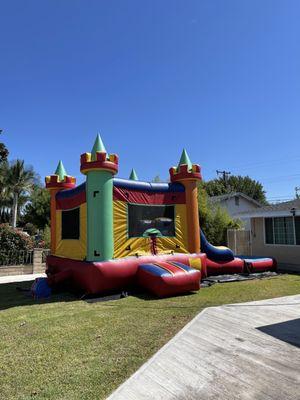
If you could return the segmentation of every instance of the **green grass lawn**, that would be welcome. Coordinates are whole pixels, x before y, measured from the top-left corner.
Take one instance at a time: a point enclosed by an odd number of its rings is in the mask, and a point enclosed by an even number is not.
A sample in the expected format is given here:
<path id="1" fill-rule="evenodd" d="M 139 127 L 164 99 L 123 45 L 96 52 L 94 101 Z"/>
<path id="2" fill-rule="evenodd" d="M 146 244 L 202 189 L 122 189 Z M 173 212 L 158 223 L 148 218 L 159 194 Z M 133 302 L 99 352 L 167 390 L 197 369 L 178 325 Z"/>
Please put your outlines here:
<path id="1" fill-rule="evenodd" d="M 36 302 L 17 290 L 16 286 L 30 287 L 30 282 L 0 285 L 0 398 L 8 400 L 13 399 L 57 399 L 84 400 L 103 399 L 135 371 L 193 317 L 203 308 L 228 303 L 249 301 L 296 294 L 300 294 L 300 275 L 282 275 L 273 278 L 235 283 L 218 284 L 201 290 L 195 294 L 160 300 L 143 297 L 128 297 L 121 300 L 93 303 L 78 300 L 70 295 L 55 295 L 48 301 Z"/>

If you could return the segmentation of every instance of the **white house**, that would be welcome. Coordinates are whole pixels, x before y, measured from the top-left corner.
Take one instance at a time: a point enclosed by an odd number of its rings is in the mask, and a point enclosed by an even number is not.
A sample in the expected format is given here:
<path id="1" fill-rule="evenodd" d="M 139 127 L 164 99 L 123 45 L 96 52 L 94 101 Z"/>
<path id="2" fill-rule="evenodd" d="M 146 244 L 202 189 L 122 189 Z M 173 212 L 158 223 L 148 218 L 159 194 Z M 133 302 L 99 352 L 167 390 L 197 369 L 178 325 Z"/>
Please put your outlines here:
<path id="1" fill-rule="evenodd" d="M 291 269 L 296 271 L 300 271 L 300 198 L 295 200 L 262 207 L 256 209 L 243 212 L 243 218 L 247 218 L 251 220 L 251 232 L 252 254 L 259 256 L 270 256 L 276 258 L 278 263 Z"/>
<path id="2" fill-rule="evenodd" d="M 244 226 L 246 230 L 250 230 L 250 220 L 248 217 L 244 217 L 243 213 L 249 211 L 256 210 L 261 207 L 260 203 L 248 196 L 243 193 L 237 192 L 233 192 L 233 193 L 210 197 L 209 200 L 212 204 L 220 205 L 222 207 L 226 209 L 230 216 L 236 219 L 240 219 L 244 222 Z"/>

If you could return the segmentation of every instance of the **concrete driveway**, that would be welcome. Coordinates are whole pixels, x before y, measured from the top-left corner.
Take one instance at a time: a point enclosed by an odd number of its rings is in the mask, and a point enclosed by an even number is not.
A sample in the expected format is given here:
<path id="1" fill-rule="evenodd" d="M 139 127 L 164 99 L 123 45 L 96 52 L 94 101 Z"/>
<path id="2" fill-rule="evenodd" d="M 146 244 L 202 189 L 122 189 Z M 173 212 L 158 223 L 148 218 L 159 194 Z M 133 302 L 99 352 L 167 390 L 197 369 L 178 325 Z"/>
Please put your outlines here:
<path id="1" fill-rule="evenodd" d="M 34 280 L 39 277 L 46 277 L 46 274 L 44 273 L 37 273 L 39 274 L 35 274 L 17 275 L 12 275 L 4 276 L 0 277 L 0 284 L 4 284 L 18 282 L 30 281 Z"/>
<path id="2" fill-rule="evenodd" d="M 243 400 L 300 400 L 300 295 L 261 301 L 223 306 L 206 309 L 197 316 L 110 396 L 109 400 L 177 399 L 188 400 L 236 399 Z"/>

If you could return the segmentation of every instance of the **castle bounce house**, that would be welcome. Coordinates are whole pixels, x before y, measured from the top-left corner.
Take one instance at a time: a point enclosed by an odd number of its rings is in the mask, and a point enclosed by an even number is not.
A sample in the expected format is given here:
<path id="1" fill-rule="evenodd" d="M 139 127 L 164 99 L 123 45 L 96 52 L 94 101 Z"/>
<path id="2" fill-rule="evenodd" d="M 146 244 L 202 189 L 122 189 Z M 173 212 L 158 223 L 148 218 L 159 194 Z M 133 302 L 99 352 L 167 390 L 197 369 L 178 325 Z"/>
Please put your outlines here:
<path id="1" fill-rule="evenodd" d="M 231 250 L 225 247 L 216 247 L 208 243 L 199 226 L 198 196 L 197 185 L 201 178 L 200 166 L 192 163 L 184 149 L 177 167 L 170 168 L 170 183 L 151 183 L 139 181 L 133 169 L 129 179 L 116 178 L 119 160 L 117 154 L 108 154 L 98 134 L 91 153 L 82 154 L 80 160 L 80 169 L 86 178 L 85 182 L 76 187 L 76 179 L 67 174 L 61 161 L 53 175 L 46 177 L 46 187 L 51 193 L 51 253 L 47 259 L 47 281 L 51 288 L 61 284 L 85 294 L 102 294 L 137 286 L 160 297 L 200 290 L 200 279 L 209 275 L 272 270 L 276 267 L 273 259 L 245 259 L 234 256 Z"/>

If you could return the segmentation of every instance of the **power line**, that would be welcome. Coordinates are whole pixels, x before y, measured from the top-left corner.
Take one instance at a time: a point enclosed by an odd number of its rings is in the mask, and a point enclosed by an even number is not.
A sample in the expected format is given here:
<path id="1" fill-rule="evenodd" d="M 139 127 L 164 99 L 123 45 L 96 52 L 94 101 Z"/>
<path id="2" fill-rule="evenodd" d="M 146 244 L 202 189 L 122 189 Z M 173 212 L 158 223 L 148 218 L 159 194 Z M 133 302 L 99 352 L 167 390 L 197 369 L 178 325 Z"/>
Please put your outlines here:
<path id="1" fill-rule="evenodd" d="M 292 180 L 299 179 L 300 181 L 300 173 L 296 173 L 298 174 L 293 174 L 277 176 L 259 177 L 249 177 L 254 180 L 268 183 L 268 182 L 272 183 L 275 182 L 279 182 L 279 183 L 283 182 L 287 180 Z M 218 175 L 222 175 L 223 180 L 226 180 L 226 174 L 225 177 L 224 179 L 224 173 L 231 176 L 232 172 L 222 171 L 218 170 L 216 171 Z M 241 175 L 242 177 L 246 177 L 246 175 Z"/>
<path id="2" fill-rule="evenodd" d="M 284 183 L 287 181 L 299 181 L 300 179 L 300 174 L 295 174 L 295 175 L 277 176 L 279 177 L 273 176 L 275 177 L 262 178 L 258 178 L 258 180 L 264 183 Z"/>
<path id="3" fill-rule="evenodd" d="M 280 195 L 273 195 L 267 196 L 265 197 L 272 198 L 287 198 L 294 197 L 293 194 L 288 194 L 284 195 L 278 194 Z"/>
<path id="4" fill-rule="evenodd" d="M 267 198 L 271 200 L 274 199 L 291 199 L 294 197 L 291 195 L 289 196 L 266 196 Z"/>
<path id="5" fill-rule="evenodd" d="M 218 176 L 221 175 L 222 175 L 222 178 L 226 184 L 226 182 L 228 177 L 231 173 L 230 171 L 224 171 L 226 170 L 220 171 L 222 170 L 216 170 L 216 172 Z"/>
<path id="6" fill-rule="evenodd" d="M 267 200 L 272 201 L 286 201 L 293 200 L 296 199 L 292 196 L 288 197 L 268 197 L 267 195 Z"/>
<path id="7" fill-rule="evenodd" d="M 267 166 L 277 164 L 284 162 L 285 164 L 288 162 L 296 161 L 300 161 L 300 157 L 298 156 L 294 157 L 290 157 L 290 155 L 288 155 L 275 159 L 270 160 L 254 161 L 246 163 L 233 165 L 232 168 L 237 169 L 251 168 L 254 167 L 258 166 L 262 166 L 266 165 Z"/>

